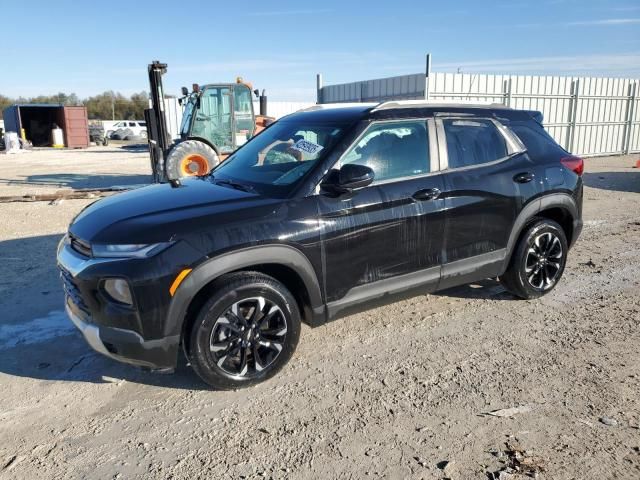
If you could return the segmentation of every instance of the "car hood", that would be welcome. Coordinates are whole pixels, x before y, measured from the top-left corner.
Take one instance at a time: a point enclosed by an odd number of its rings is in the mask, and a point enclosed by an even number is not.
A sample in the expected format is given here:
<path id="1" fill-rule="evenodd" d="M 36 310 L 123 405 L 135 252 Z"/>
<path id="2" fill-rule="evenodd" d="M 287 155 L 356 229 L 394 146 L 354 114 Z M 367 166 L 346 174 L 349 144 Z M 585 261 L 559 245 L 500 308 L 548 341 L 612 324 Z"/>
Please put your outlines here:
<path id="1" fill-rule="evenodd" d="M 167 184 L 152 185 L 117 194 L 100 200 L 85 208 L 74 220 L 68 229 L 74 236 L 92 243 L 116 243 L 120 244 L 165 242 L 174 239 L 182 232 L 191 232 L 208 229 L 241 216 L 246 218 L 247 214 L 263 216 L 273 209 L 273 204 L 276 200 L 266 198 L 259 195 L 215 184 L 207 177 L 183 180 L 180 187 L 175 188 Z M 211 217 L 216 216 L 215 222 Z"/>

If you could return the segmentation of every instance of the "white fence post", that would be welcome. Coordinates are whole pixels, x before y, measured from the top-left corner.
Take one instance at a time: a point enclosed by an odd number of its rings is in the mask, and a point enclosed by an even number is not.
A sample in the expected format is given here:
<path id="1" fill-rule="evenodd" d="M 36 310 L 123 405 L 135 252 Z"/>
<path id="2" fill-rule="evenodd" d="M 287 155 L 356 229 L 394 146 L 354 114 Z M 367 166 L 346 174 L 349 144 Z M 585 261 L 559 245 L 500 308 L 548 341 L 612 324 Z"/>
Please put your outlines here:
<path id="1" fill-rule="evenodd" d="M 509 79 L 503 81 L 502 94 L 502 102 L 505 106 L 510 107 L 512 102 L 512 80 L 510 76 Z M 472 94 L 475 96 L 480 96 L 480 94 Z"/>
<path id="2" fill-rule="evenodd" d="M 575 79 L 577 80 L 572 81 L 571 104 L 569 129 L 568 133 L 569 139 L 567 146 L 567 150 L 572 153 L 575 153 L 574 150 L 576 138 L 577 118 L 577 109 L 579 101 L 579 87 L 580 83 L 579 79 Z"/>
<path id="3" fill-rule="evenodd" d="M 425 90 L 424 94 L 425 96 L 425 100 L 429 100 L 430 98 L 430 88 L 431 64 L 431 54 L 427 54 L 426 57 L 425 81 Z"/>
<path id="4" fill-rule="evenodd" d="M 323 81 L 322 74 L 318 73 L 316 78 L 317 90 L 317 104 L 321 104 L 322 102 L 322 97 Z"/>
<path id="5" fill-rule="evenodd" d="M 637 83 L 633 83 L 629 85 L 629 97 L 627 101 L 627 115 L 625 132 L 623 142 L 622 150 L 624 154 L 629 154 L 630 150 L 632 133 L 635 114 L 635 105 L 637 90 Z"/>

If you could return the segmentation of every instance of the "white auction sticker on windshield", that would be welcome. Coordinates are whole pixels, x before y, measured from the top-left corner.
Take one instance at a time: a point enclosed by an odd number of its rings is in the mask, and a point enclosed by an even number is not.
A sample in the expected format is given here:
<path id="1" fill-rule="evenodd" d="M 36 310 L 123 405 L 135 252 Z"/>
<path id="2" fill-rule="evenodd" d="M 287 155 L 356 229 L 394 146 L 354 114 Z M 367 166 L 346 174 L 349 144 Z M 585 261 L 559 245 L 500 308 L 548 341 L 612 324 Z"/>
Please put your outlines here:
<path id="1" fill-rule="evenodd" d="M 300 139 L 293 145 L 290 147 L 296 150 L 312 155 L 319 153 L 324 147 L 320 145 L 314 143 L 303 139 Z"/>

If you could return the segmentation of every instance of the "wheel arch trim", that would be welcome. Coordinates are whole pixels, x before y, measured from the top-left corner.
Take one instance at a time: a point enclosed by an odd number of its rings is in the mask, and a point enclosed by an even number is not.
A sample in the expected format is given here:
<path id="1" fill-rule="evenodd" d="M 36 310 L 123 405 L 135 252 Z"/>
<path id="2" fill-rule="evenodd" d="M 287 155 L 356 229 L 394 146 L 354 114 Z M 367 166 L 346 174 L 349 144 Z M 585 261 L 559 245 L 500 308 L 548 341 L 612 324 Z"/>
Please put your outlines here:
<path id="1" fill-rule="evenodd" d="M 266 264 L 278 264 L 289 268 L 296 272 L 302 280 L 307 292 L 311 303 L 310 307 L 315 311 L 324 310 L 324 305 L 319 282 L 315 271 L 310 261 L 299 249 L 286 245 L 264 245 L 240 249 L 211 258 L 193 269 L 180 285 L 172 299 L 167 316 L 164 335 L 168 336 L 181 334 L 183 325 L 189 306 L 198 293 L 203 288 L 212 281 L 227 273 L 254 266 Z"/>
<path id="2" fill-rule="evenodd" d="M 516 218 L 507 243 L 507 251 L 501 271 L 503 272 L 507 269 L 517 241 L 528 222 L 539 213 L 550 208 L 559 208 L 567 211 L 574 221 L 580 217 L 578 208 L 574 199 L 569 194 L 561 193 L 553 193 L 537 198 L 524 206 Z"/>

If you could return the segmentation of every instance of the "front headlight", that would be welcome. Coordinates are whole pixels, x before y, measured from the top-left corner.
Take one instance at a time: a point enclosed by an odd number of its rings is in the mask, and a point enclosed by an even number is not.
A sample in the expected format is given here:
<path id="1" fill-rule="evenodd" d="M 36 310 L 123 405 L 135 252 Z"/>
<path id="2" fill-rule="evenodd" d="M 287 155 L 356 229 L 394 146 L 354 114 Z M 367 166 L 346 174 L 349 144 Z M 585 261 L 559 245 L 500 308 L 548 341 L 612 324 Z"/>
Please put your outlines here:
<path id="1" fill-rule="evenodd" d="M 152 256 L 167 248 L 172 242 L 161 242 L 163 243 L 147 244 L 95 244 L 91 245 L 93 257 L 99 257 L 133 258 L 143 258 Z"/>

